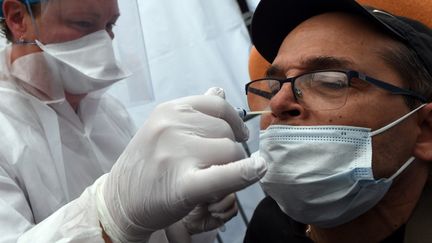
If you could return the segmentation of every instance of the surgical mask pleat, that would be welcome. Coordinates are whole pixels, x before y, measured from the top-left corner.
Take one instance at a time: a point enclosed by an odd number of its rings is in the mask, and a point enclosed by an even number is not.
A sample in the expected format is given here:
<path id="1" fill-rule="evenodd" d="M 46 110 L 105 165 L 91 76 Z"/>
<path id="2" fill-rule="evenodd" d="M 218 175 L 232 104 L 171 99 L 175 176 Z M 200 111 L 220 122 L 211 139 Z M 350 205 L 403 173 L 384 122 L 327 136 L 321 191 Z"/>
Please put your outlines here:
<path id="1" fill-rule="evenodd" d="M 36 40 L 37 45 L 43 50 L 47 58 L 51 60 L 53 67 L 61 70 L 61 78 L 65 91 L 72 94 L 84 94 L 104 88 L 118 81 L 128 77 L 132 74 L 117 61 L 115 57 L 111 39 L 105 30 L 101 30 L 72 41 L 43 45 L 40 41 Z"/>

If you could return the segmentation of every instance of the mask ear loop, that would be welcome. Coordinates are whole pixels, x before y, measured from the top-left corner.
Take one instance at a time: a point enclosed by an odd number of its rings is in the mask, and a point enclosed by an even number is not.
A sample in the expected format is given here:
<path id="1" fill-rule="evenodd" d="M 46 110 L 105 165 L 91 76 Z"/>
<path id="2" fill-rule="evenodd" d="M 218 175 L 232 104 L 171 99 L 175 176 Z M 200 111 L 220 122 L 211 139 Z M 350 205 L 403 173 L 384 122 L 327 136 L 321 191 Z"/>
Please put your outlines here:
<path id="1" fill-rule="evenodd" d="M 406 163 L 399 168 L 398 171 L 395 172 L 392 176 L 387 179 L 387 180 L 391 181 L 407 168 L 415 159 L 415 157 L 410 157 Z"/>
<path id="2" fill-rule="evenodd" d="M 60 98 L 60 99 L 45 101 L 41 101 L 45 104 L 48 105 L 60 103 L 66 102 L 66 99 L 64 98 Z"/>
<path id="3" fill-rule="evenodd" d="M 24 45 L 36 45 L 36 42 L 34 41 L 29 41 L 25 40 L 23 36 L 21 36 L 18 41 L 17 41 L 13 44 Z"/>
<path id="4" fill-rule="evenodd" d="M 371 137 L 383 132 L 398 124 L 417 111 L 425 106 L 428 103 L 424 103 L 415 109 L 398 119 L 383 127 L 374 131 L 370 132 L 370 135 Z"/>

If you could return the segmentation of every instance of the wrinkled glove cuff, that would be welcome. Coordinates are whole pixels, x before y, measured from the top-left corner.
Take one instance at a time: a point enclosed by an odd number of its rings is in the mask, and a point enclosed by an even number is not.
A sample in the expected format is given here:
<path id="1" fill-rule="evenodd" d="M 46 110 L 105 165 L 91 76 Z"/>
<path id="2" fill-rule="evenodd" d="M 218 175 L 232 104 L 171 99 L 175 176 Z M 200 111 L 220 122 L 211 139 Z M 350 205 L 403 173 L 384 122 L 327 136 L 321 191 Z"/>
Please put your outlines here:
<path id="1" fill-rule="evenodd" d="M 127 228 L 128 232 L 136 232 L 136 234 L 132 235 L 125 232 L 118 226 L 116 222 L 112 217 L 105 202 L 103 191 L 104 189 L 104 184 L 107 178 L 108 174 L 105 174 L 99 178 L 95 184 L 97 183 L 96 188 L 96 204 L 98 212 L 98 217 L 101 224 L 105 232 L 110 238 L 114 243 L 140 242 L 147 242 L 154 230 L 147 229 L 136 225 L 127 218 L 122 211 L 123 221 L 127 221 Z M 124 211 L 120 204 L 116 210 Z"/>

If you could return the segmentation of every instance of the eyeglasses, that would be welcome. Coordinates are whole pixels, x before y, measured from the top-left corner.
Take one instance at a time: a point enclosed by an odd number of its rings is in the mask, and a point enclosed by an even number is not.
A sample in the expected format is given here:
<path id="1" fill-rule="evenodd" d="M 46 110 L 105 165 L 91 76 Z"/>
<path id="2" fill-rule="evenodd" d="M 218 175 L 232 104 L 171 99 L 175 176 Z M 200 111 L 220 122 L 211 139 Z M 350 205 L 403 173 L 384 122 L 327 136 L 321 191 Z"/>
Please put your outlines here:
<path id="1" fill-rule="evenodd" d="M 356 71 L 348 70 L 321 70 L 302 74 L 297 76 L 284 79 L 272 78 L 265 78 L 252 81 L 245 86 L 249 107 L 251 111 L 269 110 L 269 100 L 277 94 L 285 83 L 291 83 L 292 91 L 296 100 L 307 109 L 312 110 L 327 110 L 338 109 L 344 106 L 346 102 L 351 84 L 352 79 L 357 78 L 372 84 L 393 94 L 407 96 L 419 100 L 425 104 L 426 100 L 424 97 L 410 90 L 397 87 L 388 83 L 369 77 Z"/>

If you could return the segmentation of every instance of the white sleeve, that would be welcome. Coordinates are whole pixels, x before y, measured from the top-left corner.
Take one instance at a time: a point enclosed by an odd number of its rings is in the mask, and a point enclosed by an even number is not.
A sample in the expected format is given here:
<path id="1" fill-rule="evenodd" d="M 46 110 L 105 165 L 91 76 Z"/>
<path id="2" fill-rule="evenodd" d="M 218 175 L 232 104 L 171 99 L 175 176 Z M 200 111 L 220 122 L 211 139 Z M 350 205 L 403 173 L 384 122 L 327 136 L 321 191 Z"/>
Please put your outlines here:
<path id="1" fill-rule="evenodd" d="M 102 181 L 104 176 L 98 179 L 92 186 L 88 187 L 80 197 L 59 209 L 46 219 L 32 227 L 32 223 L 28 216 L 31 212 L 26 200 L 22 192 L 16 184 L 14 184 L 12 179 L 5 175 L 4 170 L 0 170 L 0 194 L 2 195 L 0 201 L 0 243 L 13 242 L 32 242 L 45 243 L 60 242 L 64 243 L 68 242 L 93 243 L 104 242 L 102 235 L 102 230 L 99 223 L 96 206 L 94 199 L 96 189 L 96 185 Z"/>
<path id="2" fill-rule="evenodd" d="M 79 198 L 65 205 L 40 223 L 35 225 L 31 209 L 27 201 L 25 194 L 18 184 L 13 178 L 13 174 L 1 167 L 0 169 L 0 243 L 25 242 L 51 243 L 52 242 L 74 242 L 91 243 L 104 242 L 102 238 L 102 230 L 100 227 L 97 212 L 96 205 L 94 201 L 97 185 L 104 180 L 104 175 L 100 178 L 91 186 L 87 188 Z M 217 230 L 216 230 L 192 236 L 192 243 L 205 243 L 214 242 L 216 236 Z M 154 233 L 148 243 L 157 243 L 168 242 L 163 230 Z"/>
<path id="3" fill-rule="evenodd" d="M 33 223 L 33 216 L 30 208 L 28 204 L 24 193 L 19 186 L 17 182 L 13 178 L 13 174 L 2 167 L 0 167 L 0 238 L 0 243 L 4 243 L 15 242 L 21 234 L 32 227 Z"/>
<path id="4" fill-rule="evenodd" d="M 69 243 L 103 243 L 102 232 L 99 222 L 95 199 L 97 185 L 104 182 L 105 176 L 104 174 L 92 185 L 87 188 L 80 197 L 62 207 L 47 218 L 22 235 L 18 240 L 18 243 L 36 242 L 41 243 L 50 243 L 54 242 Z"/>

